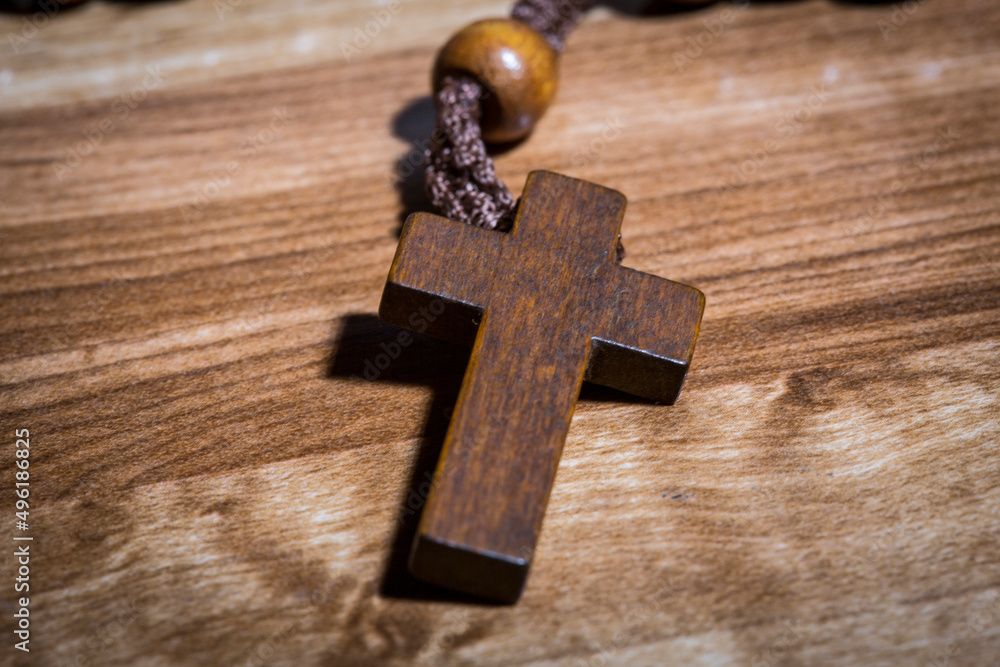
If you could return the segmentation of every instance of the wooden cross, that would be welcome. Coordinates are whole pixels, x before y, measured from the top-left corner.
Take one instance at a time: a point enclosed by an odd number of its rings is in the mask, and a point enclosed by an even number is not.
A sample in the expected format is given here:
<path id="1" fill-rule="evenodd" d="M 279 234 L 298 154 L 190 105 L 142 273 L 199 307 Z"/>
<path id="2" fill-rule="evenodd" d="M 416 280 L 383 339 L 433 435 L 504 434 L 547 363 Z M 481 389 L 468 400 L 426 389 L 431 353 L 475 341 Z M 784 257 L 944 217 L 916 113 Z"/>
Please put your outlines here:
<path id="1" fill-rule="evenodd" d="M 406 220 L 378 311 L 382 321 L 459 342 L 475 342 L 410 558 L 410 571 L 419 578 L 441 586 L 504 602 L 515 602 L 523 588 L 575 404 L 583 379 L 654 400 L 672 403 L 678 395 L 694 349 L 704 305 L 704 295 L 694 288 L 620 266 L 616 260 L 616 245 L 627 199 L 617 191 L 550 172 L 536 171 L 529 174 L 512 230 L 508 233 L 480 229 L 427 213 L 415 213 Z"/>

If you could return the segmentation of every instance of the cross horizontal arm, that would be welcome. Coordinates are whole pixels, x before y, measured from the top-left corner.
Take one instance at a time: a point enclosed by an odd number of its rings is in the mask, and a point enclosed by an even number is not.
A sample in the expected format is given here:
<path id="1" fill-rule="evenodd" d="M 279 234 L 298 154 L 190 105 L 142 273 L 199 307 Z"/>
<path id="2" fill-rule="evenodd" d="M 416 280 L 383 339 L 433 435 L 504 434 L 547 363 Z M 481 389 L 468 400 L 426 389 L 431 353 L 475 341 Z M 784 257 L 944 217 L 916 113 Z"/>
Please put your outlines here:
<path id="1" fill-rule="evenodd" d="M 605 306 L 596 316 L 597 321 L 592 331 L 592 346 L 586 377 L 589 381 L 649 399 L 671 404 L 675 401 L 692 358 L 705 304 L 704 294 L 693 287 L 623 267 L 619 267 L 606 281 Z"/>
<path id="2" fill-rule="evenodd" d="M 467 343 L 474 338 L 479 317 L 487 303 L 505 235 L 499 232 L 477 228 L 428 213 L 413 213 L 406 221 L 387 280 L 379 310 L 379 318 L 391 325 L 418 330 L 438 338 Z"/>

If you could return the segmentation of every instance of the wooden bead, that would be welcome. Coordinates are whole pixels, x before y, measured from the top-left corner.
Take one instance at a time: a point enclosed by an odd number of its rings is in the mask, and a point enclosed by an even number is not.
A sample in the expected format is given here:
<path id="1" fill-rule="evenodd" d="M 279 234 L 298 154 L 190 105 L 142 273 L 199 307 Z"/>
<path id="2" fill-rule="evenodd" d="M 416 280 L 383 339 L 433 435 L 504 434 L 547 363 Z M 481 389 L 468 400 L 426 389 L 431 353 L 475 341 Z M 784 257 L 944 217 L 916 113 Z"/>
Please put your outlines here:
<path id="1" fill-rule="evenodd" d="M 555 93 L 558 77 L 558 55 L 540 34 L 522 22 L 512 19 L 489 19 L 472 23 L 453 36 L 438 53 L 433 75 L 434 92 L 439 91 L 445 76 L 460 74 L 474 75 L 490 93 L 484 101 L 481 123 L 483 138 L 489 142 L 511 142 L 527 136 L 547 109 Z"/>

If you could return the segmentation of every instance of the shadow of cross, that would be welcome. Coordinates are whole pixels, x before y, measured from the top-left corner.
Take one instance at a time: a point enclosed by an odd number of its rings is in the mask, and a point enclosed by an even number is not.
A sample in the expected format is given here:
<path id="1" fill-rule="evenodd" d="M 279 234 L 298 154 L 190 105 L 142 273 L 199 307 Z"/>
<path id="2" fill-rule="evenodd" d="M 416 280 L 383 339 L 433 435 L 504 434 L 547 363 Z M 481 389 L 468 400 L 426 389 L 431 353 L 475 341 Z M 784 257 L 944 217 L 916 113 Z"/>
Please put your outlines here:
<path id="1" fill-rule="evenodd" d="M 512 230 L 508 233 L 479 229 L 424 212 L 411 215 L 405 224 L 380 304 L 379 317 L 386 323 L 406 328 L 432 308 L 440 312 L 424 333 L 459 342 L 475 341 L 410 558 L 411 573 L 430 583 L 503 602 L 516 602 L 523 588 L 577 396 L 584 379 L 653 400 L 674 402 L 693 354 L 705 300 L 697 289 L 624 267 L 616 262 L 616 246 L 626 200 L 618 191 L 550 172 L 536 171 L 529 174 Z"/>

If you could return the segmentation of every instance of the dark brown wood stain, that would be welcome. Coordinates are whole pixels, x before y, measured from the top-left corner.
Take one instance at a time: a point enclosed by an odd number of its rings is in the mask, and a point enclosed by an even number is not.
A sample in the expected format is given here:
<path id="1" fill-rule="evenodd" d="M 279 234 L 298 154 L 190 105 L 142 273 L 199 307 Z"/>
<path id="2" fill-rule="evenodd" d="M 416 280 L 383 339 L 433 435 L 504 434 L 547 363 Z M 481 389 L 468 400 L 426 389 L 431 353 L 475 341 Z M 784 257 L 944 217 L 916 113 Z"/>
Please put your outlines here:
<path id="1" fill-rule="evenodd" d="M 472 354 L 413 549 L 409 568 L 420 578 L 442 586 L 504 602 L 517 601 L 524 586 L 575 403 L 584 379 L 663 403 L 674 403 L 692 358 L 705 299 L 699 290 L 620 266 L 614 256 L 625 208 L 625 197 L 614 190 L 550 172 L 536 171 L 528 175 L 513 227 L 509 233 L 474 228 L 430 214 L 415 213 L 405 224 L 381 301 L 380 318 L 390 324 L 473 344 Z"/>

